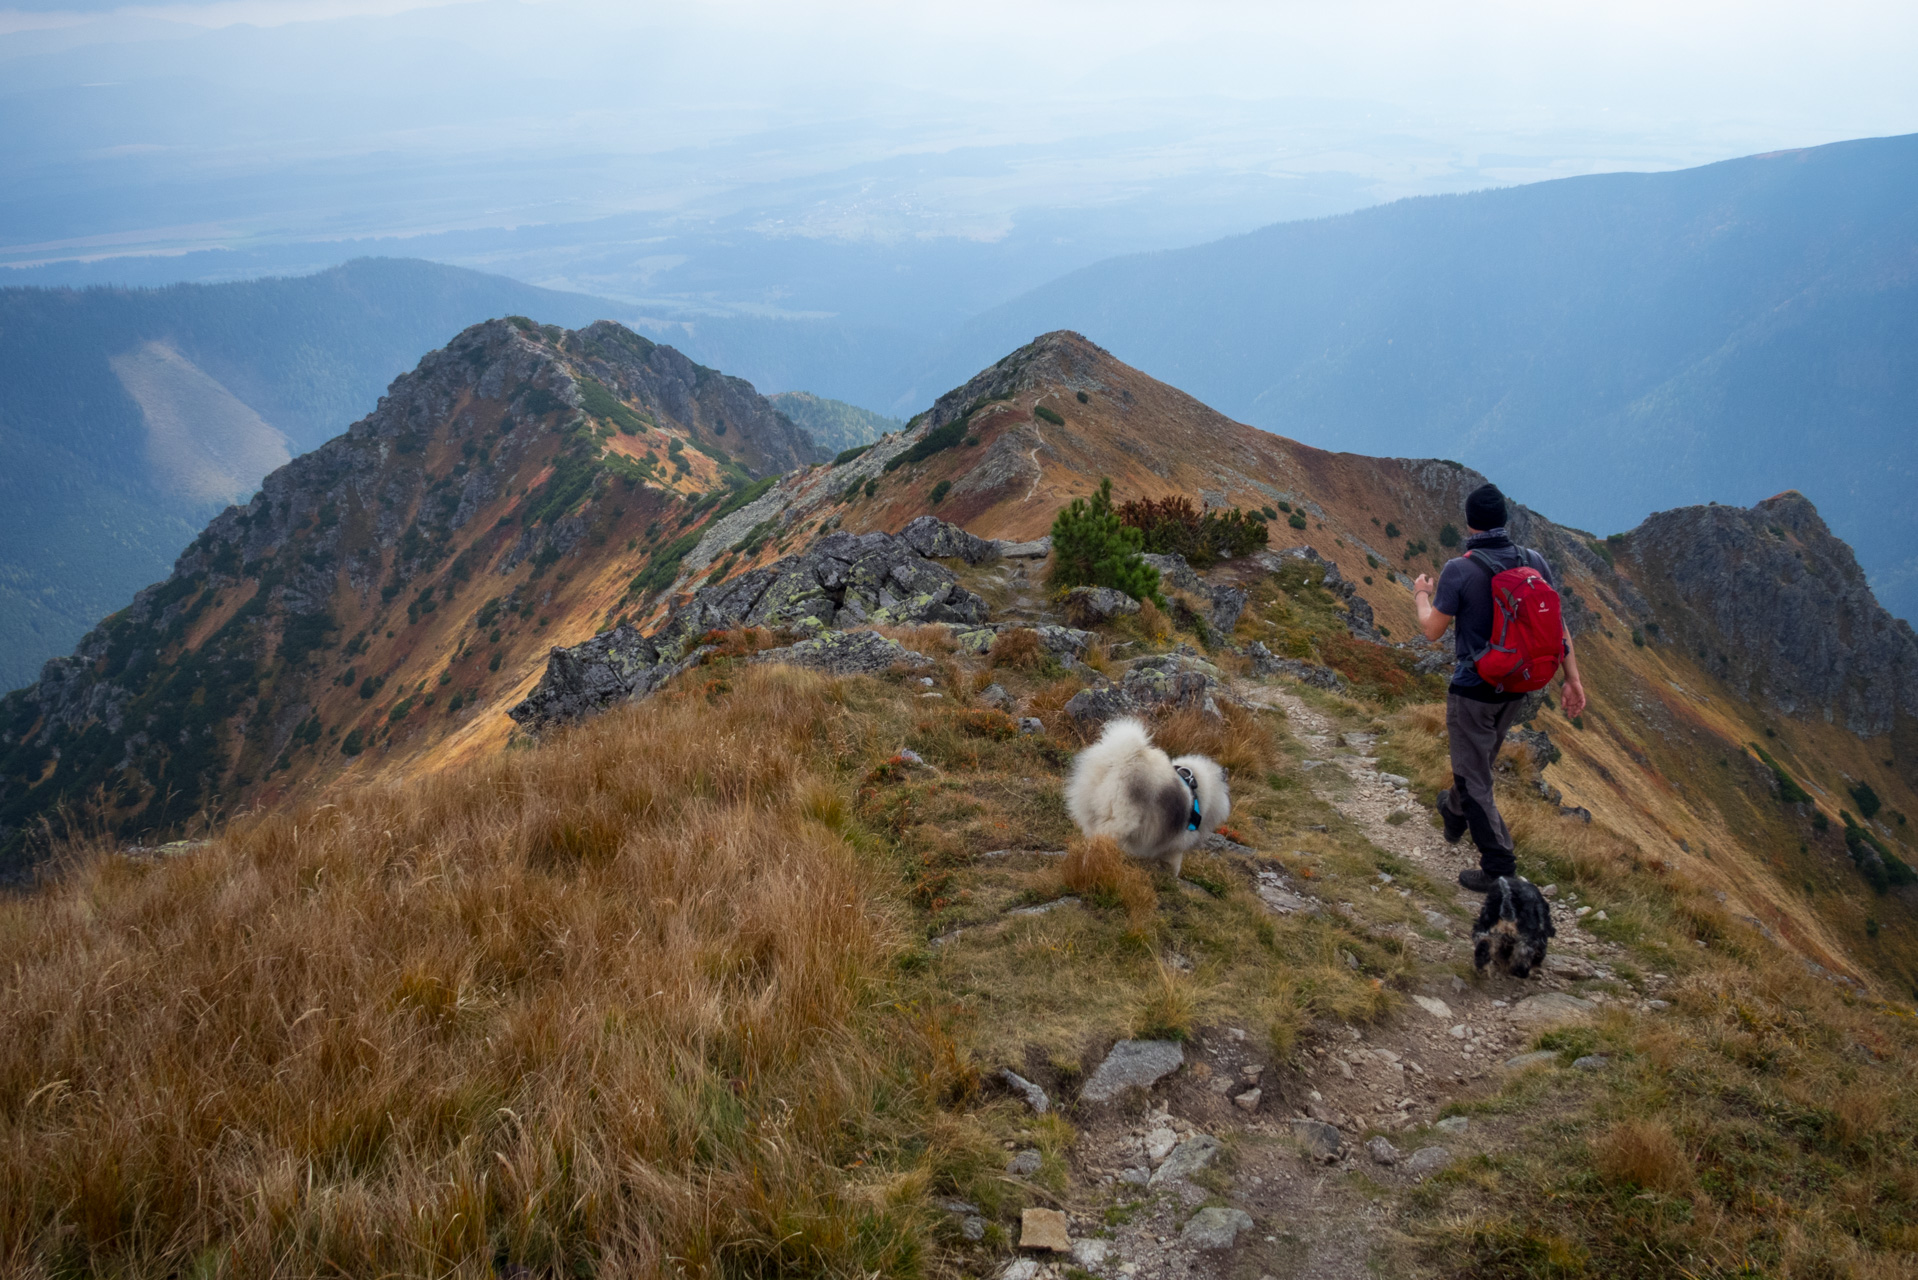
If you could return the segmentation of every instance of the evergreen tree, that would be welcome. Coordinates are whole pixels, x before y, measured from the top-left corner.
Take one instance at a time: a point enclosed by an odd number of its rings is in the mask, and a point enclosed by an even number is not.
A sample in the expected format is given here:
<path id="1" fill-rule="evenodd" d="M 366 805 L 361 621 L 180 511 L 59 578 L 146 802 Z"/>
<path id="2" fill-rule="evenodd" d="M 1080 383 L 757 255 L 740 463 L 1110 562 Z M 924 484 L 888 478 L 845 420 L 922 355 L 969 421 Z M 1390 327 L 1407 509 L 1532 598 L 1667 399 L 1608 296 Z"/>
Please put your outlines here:
<path id="1" fill-rule="evenodd" d="M 1141 601 L 1149 599 L 1162 608 L 1166 603 L 1159 590 L 1159 574 L 1141 558 L 1143 531 L 1124 525 L 1111 502 L 1111 479 L 1105 478 L 1091 501 L 1076 498 L 1057 514 L 1052 529 L 1054 564 L 1048 584 L 1059 591 L 1083 584 L 1113 588 Z"/>

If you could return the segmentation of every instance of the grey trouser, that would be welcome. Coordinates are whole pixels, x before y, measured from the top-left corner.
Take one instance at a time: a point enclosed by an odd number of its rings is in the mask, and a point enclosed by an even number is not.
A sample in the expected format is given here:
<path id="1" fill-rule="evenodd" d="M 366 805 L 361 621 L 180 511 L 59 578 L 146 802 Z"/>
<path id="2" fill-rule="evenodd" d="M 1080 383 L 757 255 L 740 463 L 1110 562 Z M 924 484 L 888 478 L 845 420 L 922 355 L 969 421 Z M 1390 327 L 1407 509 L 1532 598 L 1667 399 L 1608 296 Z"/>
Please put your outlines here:
<path id="1" fill-rule="evenodd" d="M 1515 873 L 1514 842 L 1494 800 L 1492 767 L 1521 706 L 1520 700 L 1490 704 L 1448 693 L 1447 724 L 1453 787 L 1439 796 L 1439 809 L 1455 818 L 1464 818 L 1480 854 L 1480 868 L 1489 876 L 1503 876 Z"/>

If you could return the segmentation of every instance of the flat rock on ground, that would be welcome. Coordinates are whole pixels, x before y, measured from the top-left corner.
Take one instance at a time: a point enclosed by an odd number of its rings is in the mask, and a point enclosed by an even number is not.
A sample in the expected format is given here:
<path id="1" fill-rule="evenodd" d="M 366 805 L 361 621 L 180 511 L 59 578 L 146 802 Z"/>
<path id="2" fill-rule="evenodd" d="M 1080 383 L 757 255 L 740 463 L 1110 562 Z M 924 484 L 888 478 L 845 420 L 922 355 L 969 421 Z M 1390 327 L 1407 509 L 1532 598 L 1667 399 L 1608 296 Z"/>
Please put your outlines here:
<path id="1" fill-rule="evenodd" d="M 1026 1208 L 1022 1214 L 1019 1248 L 1065 1254 L 1070 1252 L 1072 1247 L 1066 1215 L 1059 1210 L 1044 1208 Z"/>
<path id="2" fill-rule="evenodd" d="M 1251 1229 L 1254 1224 L 1250 1215 L 1239 1209 L 1214 1206 L 1203 1209 L 1188 1222 L 1181 1233 L 1182 1241 L 1190 1247 L 1206 1250 L 1219 1250 L 1229 1248 L 1234 1244 L 1240 1232 Z"/>
<path id="3" fill-rule="evenodd" d="M 1184 1062 L 1183 1048 L 1175 1041 L 1124 1040 L 1115 1045 L 1080 1092 L 1080 1100 L 1093 1103 L 1110 1102 L 1131 1088 L 1148 1088 L 1162 1078 L 1178 1069 Z"/>

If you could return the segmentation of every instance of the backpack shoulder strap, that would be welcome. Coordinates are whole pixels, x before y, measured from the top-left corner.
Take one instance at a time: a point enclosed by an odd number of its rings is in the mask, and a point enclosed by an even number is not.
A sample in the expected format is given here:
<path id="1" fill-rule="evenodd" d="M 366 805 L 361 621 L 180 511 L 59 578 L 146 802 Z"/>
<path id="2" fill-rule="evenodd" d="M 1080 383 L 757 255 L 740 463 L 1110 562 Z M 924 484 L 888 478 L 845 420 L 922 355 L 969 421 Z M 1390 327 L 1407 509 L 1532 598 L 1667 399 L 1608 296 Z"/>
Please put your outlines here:
<path id="1" fill-rule="evenodd" d="M 1467 561 L 1484 574 L 1488 582 L 1495 577 L 1500 570 L 1485 559 L 1468 550 L 1460 557 Z"/>

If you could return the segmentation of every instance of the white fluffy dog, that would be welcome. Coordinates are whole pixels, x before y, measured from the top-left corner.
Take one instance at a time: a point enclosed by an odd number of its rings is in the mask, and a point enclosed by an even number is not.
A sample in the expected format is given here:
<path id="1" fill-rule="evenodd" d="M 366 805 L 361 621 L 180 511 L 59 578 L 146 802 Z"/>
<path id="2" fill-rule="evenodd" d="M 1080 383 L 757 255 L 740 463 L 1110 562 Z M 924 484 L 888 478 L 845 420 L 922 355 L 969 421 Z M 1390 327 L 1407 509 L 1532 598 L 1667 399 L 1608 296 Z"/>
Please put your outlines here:
<path id="1" fill-rule="evenodd" d="M 1118 718 L 1107 723 L 1099 740 L 1078 755 L 1065 794 L 1072 819 L 1087 837 L 1111 837 L 1130 857 L 1159 863 L 1175 877 L 1179 875 L 1185 852 L 1227 820 L 1231 806 L 1224 770 L 1206 756 L 1190 755 L 1172 759 L 1152 743 L 1147 727 L 1135 718 Z"/>

